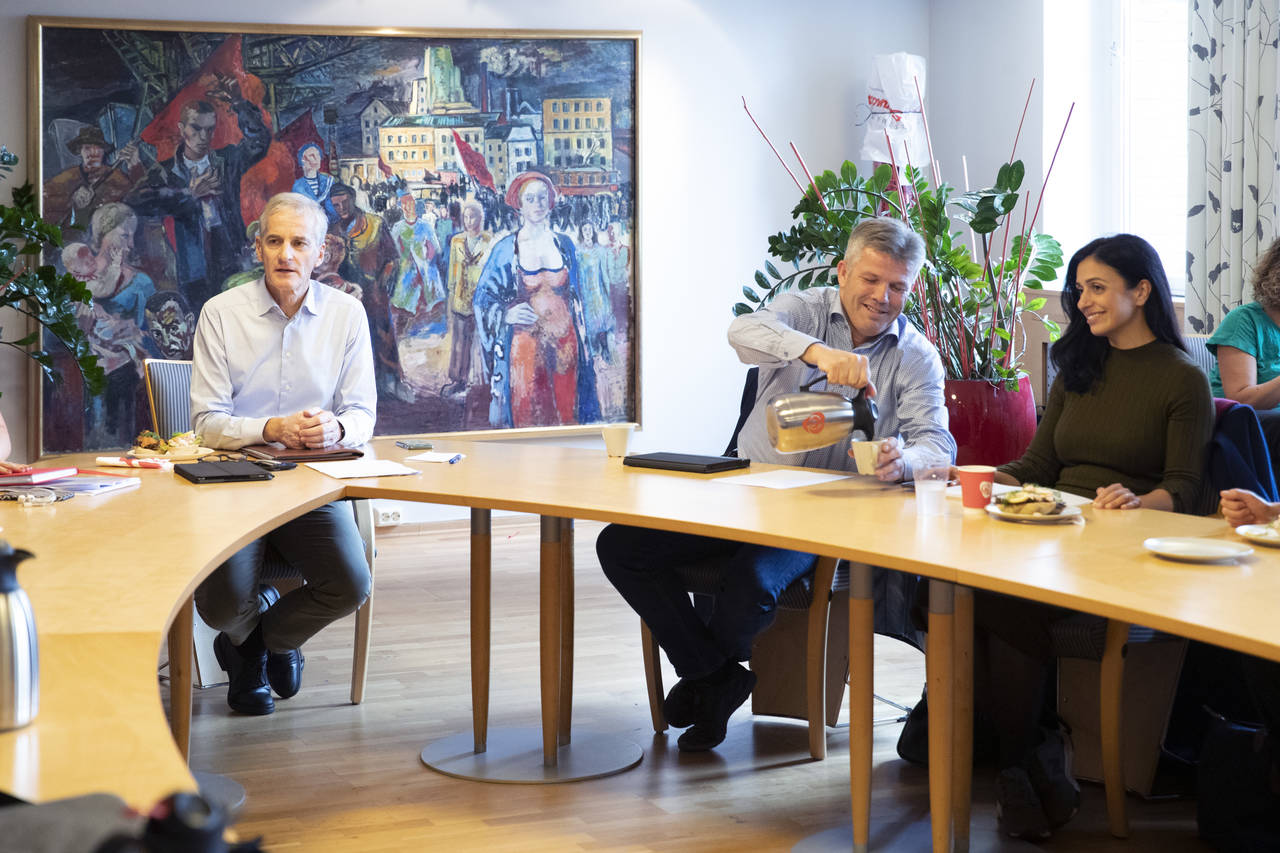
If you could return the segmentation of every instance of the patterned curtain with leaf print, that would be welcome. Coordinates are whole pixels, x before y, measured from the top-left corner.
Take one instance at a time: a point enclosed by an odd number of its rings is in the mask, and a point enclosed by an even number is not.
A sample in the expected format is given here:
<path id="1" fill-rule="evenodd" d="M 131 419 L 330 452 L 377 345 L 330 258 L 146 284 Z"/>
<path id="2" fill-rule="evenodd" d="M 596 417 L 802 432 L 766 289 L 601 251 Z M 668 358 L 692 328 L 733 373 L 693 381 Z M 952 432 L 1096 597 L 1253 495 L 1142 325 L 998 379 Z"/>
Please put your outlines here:
<path id="1" fill-rule="evenodd" d="M 1280 36 L 1280 0 L 1191 0 L 1190 35 L 1186 324 L 1192 332 L 1210 334 L 1228 311 L 1252 299 L 1252 265 L 1276 236 L 1277 137 L 1277 40 Z"/>

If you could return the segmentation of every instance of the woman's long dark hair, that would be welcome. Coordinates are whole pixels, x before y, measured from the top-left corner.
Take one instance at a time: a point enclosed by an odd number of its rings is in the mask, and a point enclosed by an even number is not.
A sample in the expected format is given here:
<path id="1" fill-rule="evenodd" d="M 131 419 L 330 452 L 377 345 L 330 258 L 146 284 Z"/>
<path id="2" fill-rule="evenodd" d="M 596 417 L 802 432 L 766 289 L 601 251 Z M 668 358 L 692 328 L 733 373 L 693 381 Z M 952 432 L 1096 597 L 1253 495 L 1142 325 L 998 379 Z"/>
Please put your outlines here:
<path id="1" fill-rule="evenodd" d="M 1094 239 L 1075 253 L 1069 263 L 1060 302 L 1068 321 L 1067 331 L 1051 346 L 1050 354 L 1053 364 L 1062 376 L 1067 390 L 1080 393 L 1086 393 L 1101 376 L 1111 346 L 1105 337 L 1093 335 L 1077 303 L 1077 271 L 1082 260 L 1092 257 L 1112 268 L 1123 278 L 1128 289 L 1134 289 L 1143 278 L 1151 283 L 1151 292 L 1143 308 L 1145 320 L 1156 340 L 1176 346 L 1186 352 L 1186 347 L 1179 330 L 1166 273 L 1156 250 L 1145 240 L 1129 233 Z"/>

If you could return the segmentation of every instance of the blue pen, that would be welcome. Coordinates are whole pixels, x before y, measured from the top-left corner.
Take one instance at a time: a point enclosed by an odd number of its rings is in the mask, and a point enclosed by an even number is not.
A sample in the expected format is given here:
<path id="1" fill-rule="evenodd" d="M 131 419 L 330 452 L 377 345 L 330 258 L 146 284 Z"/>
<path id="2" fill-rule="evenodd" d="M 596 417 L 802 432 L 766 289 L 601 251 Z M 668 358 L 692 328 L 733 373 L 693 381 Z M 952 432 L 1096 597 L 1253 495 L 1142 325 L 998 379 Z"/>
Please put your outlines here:
<path id="1" fill-rule="evenodd" d="M 463 459 L 463 454 L 457 454 L 448 460 L 449 464 L 455 464 Z"/>

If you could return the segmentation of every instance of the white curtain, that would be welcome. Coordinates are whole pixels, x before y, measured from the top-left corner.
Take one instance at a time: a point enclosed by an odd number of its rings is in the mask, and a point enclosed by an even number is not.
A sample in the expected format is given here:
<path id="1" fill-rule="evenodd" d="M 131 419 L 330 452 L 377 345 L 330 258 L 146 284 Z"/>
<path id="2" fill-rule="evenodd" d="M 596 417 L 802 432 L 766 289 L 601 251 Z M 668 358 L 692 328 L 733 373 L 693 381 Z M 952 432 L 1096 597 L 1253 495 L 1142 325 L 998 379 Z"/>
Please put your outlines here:
<path id="1" fill-rule="evenodd" d="M 1190 37 L 1186 323 L 1190 331 L 1209 334 L 1227 312 L 1252 298 L 1252 265 L 1276 236 L 1277 138 L 1277 40 L 1280 36 L 1280 0 L 1193 0 L 1190 4 Z"/>

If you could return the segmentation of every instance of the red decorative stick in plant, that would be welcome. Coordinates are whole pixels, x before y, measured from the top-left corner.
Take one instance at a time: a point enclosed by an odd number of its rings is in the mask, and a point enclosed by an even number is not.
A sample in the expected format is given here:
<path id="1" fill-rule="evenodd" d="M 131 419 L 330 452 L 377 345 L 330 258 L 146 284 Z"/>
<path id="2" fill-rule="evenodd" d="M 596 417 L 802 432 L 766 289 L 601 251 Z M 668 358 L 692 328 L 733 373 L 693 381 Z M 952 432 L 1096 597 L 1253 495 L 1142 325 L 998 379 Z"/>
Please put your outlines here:
<path id="1" fill-rule="evenodd" d="M 750 112 L 744 97 L 743 102 L 744 110 L 768 145 L 802 194 L 807 192 L 798 180 L 795 175 L 783 159 L 771 141 Z"/>

